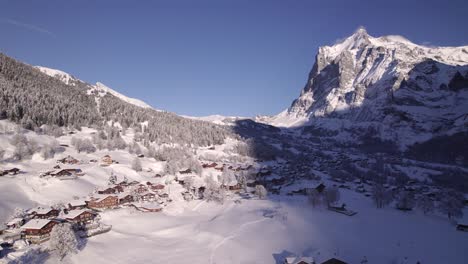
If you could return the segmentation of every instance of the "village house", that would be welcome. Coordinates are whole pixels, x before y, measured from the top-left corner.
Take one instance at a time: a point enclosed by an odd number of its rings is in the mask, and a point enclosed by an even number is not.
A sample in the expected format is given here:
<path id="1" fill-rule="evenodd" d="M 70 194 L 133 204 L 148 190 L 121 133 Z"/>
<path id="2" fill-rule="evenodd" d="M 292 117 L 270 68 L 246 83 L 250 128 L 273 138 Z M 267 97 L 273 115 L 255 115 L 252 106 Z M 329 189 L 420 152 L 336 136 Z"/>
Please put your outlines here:
<path id="1" fill-rule="evenodd" d="M 107 166 L 111 165 L 114 161 L 112 159 L 110 155 L 105 155 L 101 160 L 101 166 Z"/>
<path id="2" fill-rule="evenodd" d="M 133 196 L 130 194 L 122 194 L 118 196 L 119 200 L 119 204 L 124 204 L 133 202 L 134 200 Z"/>
<path id="3" fill-rule="evenodd" d="M 83 176 L 84 174 L 81 169 L 62 169 L 62 170 L 51 172 L 48 174 L 51 176 L 60 178 L 61 177 L 65 177 L 69 176 L 74 177 L 79 176 Z"/>
<path id="4" fill-rule="evenodd" d="M 6 223 L 6 227 L 9 229 L 13 229 L 21 227 L 23 224 L 24 226 L 25 220 L 22 218 L 16 218 L 12 219 L 8 222 Z"/>
<path id="5" fill-rule="evenodd" d="M 141 184 L 133 191 L 140 194 L 143 193 L 148 192 L 148 188 L 143 184 Z"/>
<path id="6" fill-rule="evenodd" d="M 107 209 L 117 207 L 119 203 L 119 200 L 117 196 L 113 195 L 103 195 L 105 196 L 95 197 L 91 198 L 91 200 L 87 202 L 87 204 L 88 208 L 100 210 L 98 209 Z"/>
<path id="7" fill-rule="evenodd" d="M 300 257 L 293 256 L 289 257 L 286 257 L 284 263 L 285 264 L 316 264 L 313 259 L 312 257 Z"/>
<path id="8" fill-rule="evenodd" d="M 156 194 L 149 192 L 145 193 L 141 195 L 140 194 L 140 199 L 143 201 L 155 201 L 156 197 Z"/>
<path id="9" fill-rule="evenodd" d="M 75 228 L 80 229 L 84 227 L 88 224 L 94 223 L 93 222 L 96 217 L 96 214 L 88 210 L 70 210 L 72 211 L 68 211 L 68 213 L 63 216 L 65 220 L 73 224 Z"/>
<path id="10" fill-rule="evenodd" d="M 51 208 L 36 208 L 31 211 L 34 219 L 49 219 L 57 217 L 59 214 L 60 213 L 59 210 Z"/>
<path id="11" fill-rule="evenodd" d="M 111 187 L 108 188 L 104 189 L 106 190 L 100 190 L 96 193 L 101 194 L 115 194 L 117 192 L 115 188 Z"/>
<path id="12" fill-rule="evenodd" d="M 68 203 L 68 209 L 71 210 L 77 210 L 86 208 L 86 202 L 83 200 L 73 200 Z"/>
<path id="13" fill-rule="evenodd" d="M 34 244 L 38 244 L 43 242 L 49 240 L 52 229 L 55 226 L 56 222 L 51 220 L 45 219 L 32 219 L 20 228 L 23 230 L 23 237 L 29 242 Z"/>
<path id="14" fill-rule="evenodd" d="M 161 184 L 156 184 L 158 185 L 153 185 L 149 188 L 151 188 L 151 190 L 155 191 L 159 191 L 164 189 L 165 187 L 165 186 Z"/>
<path id="15" fill-rule="evenodd" d="M 58 163 L 69 164 L 78 164 L 79 162 L 80 161 L 76 159 L 69 155 L 68 156 L 62 159 L 57 160 Z"/>

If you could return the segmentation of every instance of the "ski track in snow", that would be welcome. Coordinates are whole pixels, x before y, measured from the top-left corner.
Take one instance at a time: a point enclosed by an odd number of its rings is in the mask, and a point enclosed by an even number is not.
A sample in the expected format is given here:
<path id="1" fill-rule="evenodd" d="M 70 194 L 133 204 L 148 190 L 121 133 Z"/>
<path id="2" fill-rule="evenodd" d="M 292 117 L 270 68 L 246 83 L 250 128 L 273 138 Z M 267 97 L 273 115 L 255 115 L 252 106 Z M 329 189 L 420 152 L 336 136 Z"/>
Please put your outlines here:
<path id="1" fill-rule="evenodd" d="M 214 256 L 218 248 L 222 246 L 223 244 L 239 235 L 239 234 L 242 230 L 248 226 L 258 223 L 268 220 L 268 218 L 264 218 L 262 219 L 254 220 L 243 224 L 238 227 L 237 229 L 232 232 L 232 234 L 226 237 L 225 237 L 217 244 L 215 246 L 212 250 L 212 252 L 210 256 L 210 264 L 211 264 L 215 263 L 213 262 Z"/>

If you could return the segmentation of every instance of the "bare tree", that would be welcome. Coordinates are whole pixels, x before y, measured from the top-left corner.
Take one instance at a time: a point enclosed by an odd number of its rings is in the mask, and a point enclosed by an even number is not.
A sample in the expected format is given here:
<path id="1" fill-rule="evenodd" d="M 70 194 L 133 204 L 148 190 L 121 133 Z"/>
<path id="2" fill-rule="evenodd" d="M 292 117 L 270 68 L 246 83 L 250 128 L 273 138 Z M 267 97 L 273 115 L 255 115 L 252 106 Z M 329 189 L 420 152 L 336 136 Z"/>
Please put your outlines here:
<path id="1" fill-rule="evenodd" d="M 142 165 L 140 160 L 137 156 L 136 159 L 135 157 L 132 163 L 132 169 L 134 169 L 136 171 L 142 171 Z"/>
<path id="2" fill-rule="evenodd" d="M 375 184 L 372 190 L 372 197 L 377 207 L 378 208 L 382 208 L 391 203 L 392 199 L 392 197 L 391 193 L 384 188 L 383 185 L 379 184 Z"/>
<path id="3" fill-rule="evenodd" d="M 447 215 L 449 219 L 456 218 L 460 218 L 464 215 L 462 210 L 463 206 L 462 197 L 464 196 L 458 193 L 454 192 L 454 193 L 445 193 L 439 204 L 438 208 L 440 212 Z"/>
<path id="4" fill-rule="evenodd" d="M 310 204 L 314 207 L 316 207 L 320 205 L 322 201 L 322 197 L 320 193 L 314 188 L 310 189 L 309 189 L 307 193 L 308 195 L 308 200 Z"/>
<path id="5" fill-rule="evenodd" d="M 326 189 L 324 193 L 324 197 L 328 207 L 335 205 L 340 199 L 340 193 L 338 188 L 336 187 L 330 187 Z"/>
<path id="6" fill-rule="evenodd" d="M 434 203 L 430 197 L 423 195 L 418 201 L 416 206 L 422 210 L 425 215 L 434 211 L 435 207 Z"/>
<path id="7" fill-rule="evenodd" d="M 255 191 L 256 195 L 260 198 L 258 199 L 265 199 L 267 195 L 267 191 L 265 187 L 262 185 L 256 185 L 255 187 Z"/>

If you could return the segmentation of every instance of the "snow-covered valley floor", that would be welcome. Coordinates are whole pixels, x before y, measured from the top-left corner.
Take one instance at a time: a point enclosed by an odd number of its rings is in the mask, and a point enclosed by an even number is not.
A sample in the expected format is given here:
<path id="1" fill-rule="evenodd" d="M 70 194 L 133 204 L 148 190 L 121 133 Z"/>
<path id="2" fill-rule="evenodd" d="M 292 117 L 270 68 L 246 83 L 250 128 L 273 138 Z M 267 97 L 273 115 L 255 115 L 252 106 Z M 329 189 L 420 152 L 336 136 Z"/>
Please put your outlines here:
<path id="1" fill-rule="evenodd" d="M 343 194 L 349 207 L 358 211 L 357 215 L 350 217 L 322 209 L 315 209 L 299 198 L 274 196 L 269 200 L 244 200 L 239 204 L 231 200 L 222 205 L 218 205 L 201 201 L 193 201 L 172 212 L 170 207 L 165 213 L 148 214 L 133 212 L 128 209 L 103 212 L 103 221 L 114 226 L 111 232 L 89 239 L 85 248 L 72 258 L 73 263 L 241 263 L 283 263 L 285 257 L 290 254 L 312 256 L 323 261 L 334 255 L 351 263 L 361 263 L 365 256 L 370 263 L 459 263 L 465 263 L 468 258 L 468 237 L 466 233 L 457 231 L 445 218 L 436 216 L 428 217 L 418 213 L 403 213 L 390 208 L 378 210 L 373 207 L 370 199 L 356 193 L 348 192 Z"/>

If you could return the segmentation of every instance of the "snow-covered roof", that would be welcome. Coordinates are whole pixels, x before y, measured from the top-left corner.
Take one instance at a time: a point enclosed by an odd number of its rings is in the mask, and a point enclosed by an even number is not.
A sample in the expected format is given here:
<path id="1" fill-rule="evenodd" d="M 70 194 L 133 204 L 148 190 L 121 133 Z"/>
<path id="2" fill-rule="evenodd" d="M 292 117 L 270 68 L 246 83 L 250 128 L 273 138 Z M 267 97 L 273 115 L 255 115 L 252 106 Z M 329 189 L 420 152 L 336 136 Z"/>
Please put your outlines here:
<path id="1" fill-rule="evenodd" d="M 15 218 L 11 220 L 6 224 L 9 225 L 14 225 L 24 220 L 21 218 Z"/>
<path id="2" fill-rule="evenodd" d="M 41 229 L 47 225 L 52 220 L 42 219 L 33 219 L 29 221 L 26 224 L 21 227 L 21 229 Z"/>
<path id="3" fill-rule="evenodd" d="M 311 264 L 315 262 L 314 261 L 312 257 L 297 257 L 293 256 L 291 257 L 287 257 L 286 259 L 286 263 L 288 264 L 292 264 L 303 263 L 303 262 Z"/>
<path id="4" fill-rule="evenodd" d="M 86 202 L 83 200 L 73 200 L 68 203 L 72 206 L 79 206 L 86 205 Z"/>
<path id="5" fill-rule="evenodd" d="M 88 210 L 72 210 L 68 212 L 69 213 L 63 216 L 68 219 L 73 219 L 78 216 L 87 211 Z"/>
<path id="6" fill-rule="evenodd" d="M 54 209 L 50 208 L 47 208 L 37 207 L 38 208 L 34 208 L 29 211 L 31 212 L 35 212 L 37 214 L 46 214 L 50 212 L 50 211 Z"/>

